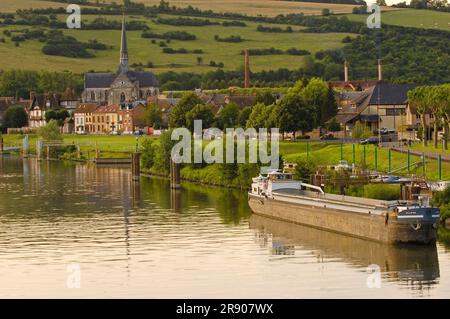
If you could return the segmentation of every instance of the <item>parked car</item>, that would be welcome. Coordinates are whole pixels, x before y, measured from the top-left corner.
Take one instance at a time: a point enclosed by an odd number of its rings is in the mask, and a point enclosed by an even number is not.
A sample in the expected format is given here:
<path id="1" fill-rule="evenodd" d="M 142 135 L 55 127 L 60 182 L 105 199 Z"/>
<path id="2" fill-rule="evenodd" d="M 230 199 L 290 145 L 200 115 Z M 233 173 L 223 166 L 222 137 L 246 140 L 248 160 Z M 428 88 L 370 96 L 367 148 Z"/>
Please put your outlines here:
<path id="1" fill-rule="evenodd" d="M 369 138 L 361 140 L 360 144 L 364 145 L 369 144 L 379 144 L 379 138 L 377 137 L 369 137 Z"/>

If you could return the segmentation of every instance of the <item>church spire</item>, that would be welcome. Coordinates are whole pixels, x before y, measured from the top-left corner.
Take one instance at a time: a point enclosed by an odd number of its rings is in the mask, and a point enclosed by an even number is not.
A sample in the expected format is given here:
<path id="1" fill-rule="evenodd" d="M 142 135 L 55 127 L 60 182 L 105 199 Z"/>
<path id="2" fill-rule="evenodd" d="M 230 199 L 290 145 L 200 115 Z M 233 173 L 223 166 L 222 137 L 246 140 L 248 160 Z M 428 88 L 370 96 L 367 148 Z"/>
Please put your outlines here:
<path id="1" fill-rule="evenodd" d="M 125 15 L 123 15 L 122 27 L 121 42 L 120 60 L 120 64 L 119 71 L 123 73 L 124 73 L 128 72 L 129 68 L 128 63 L 128 52 L 126 34 L 125 19 Z"/>

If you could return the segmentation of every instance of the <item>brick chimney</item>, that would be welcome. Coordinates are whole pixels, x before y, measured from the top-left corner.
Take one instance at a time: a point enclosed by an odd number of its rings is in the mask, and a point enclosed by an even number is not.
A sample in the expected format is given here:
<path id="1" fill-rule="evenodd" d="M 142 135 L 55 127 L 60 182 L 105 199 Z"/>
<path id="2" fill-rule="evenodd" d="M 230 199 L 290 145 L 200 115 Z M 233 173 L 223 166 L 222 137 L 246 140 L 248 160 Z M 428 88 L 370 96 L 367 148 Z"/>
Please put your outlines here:
<path id="1" fill-rule="evenodd" d="M 378 81 L 382 81 L 382 68 L 381 59 L 378 59 Z"/>
<path id="2" fill-rule="evenodd" d="M 344 66 L 344 80 L 347 84 L 348 80 L 348 65 L 347 61 L 345 61 Z"/>
<path id="3" fill-rule="evenodd" d="M 245 75 L 244 86 L 245 88 L 249 88 L 250 86 L 250 70 L 249 53 L 249 49 L 246 49 L 245 52 Z"/>

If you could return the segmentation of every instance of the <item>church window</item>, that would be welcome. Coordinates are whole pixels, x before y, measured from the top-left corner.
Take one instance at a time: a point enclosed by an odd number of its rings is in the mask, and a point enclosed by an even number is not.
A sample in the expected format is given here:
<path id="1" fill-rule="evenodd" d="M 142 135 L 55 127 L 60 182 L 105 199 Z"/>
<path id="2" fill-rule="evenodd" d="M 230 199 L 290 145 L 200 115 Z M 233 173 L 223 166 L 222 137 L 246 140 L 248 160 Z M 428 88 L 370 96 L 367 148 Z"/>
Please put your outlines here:
<path id="1" fill-rule="evenodd" d="M 120 100 L 121 102 L 125 102 L 126 98 L 124 93 L 121 93 Z"/>
<path id="2" fill-rule="evenodd" d="M 95 101 L 95 92 L 91 92 L 91 100 L 94 101 Z"/>
<path id="3" fill-rule="evenodd" d="M 150 90 L 147 90 L 147 94 L 146 92 L 147 97 L 151 96 L 152 94 Z"/>

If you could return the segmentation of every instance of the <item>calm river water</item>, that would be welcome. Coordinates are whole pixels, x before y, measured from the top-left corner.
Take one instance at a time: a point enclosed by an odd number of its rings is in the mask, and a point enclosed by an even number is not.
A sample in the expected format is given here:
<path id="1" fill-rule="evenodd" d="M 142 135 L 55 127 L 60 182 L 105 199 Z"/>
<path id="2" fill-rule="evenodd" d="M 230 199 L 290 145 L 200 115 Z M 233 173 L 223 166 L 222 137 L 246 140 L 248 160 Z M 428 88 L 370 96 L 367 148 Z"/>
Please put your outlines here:
<path id="1" fill-rule="evenodd" d="M 395 247 L 374 243 L 251 215 L 245 192 L 184 183 L 182 191 L 171 193 L 167 179 L 143 178 L 139 184 L 131 183 L 129 168 L 107 167 L 98 168 L 88 165 L 30 160 L 4 156 L 0 162 L 0 297 L 104 297 L 197 298 L 298 298 L 324 297 L 331 298 L 450 297 L 450 248 L 440 243 L 431 247 Z M 379 265 L 381 284 L 377 284 L 376 275 L 367 272 L 368 265 Z"/>

